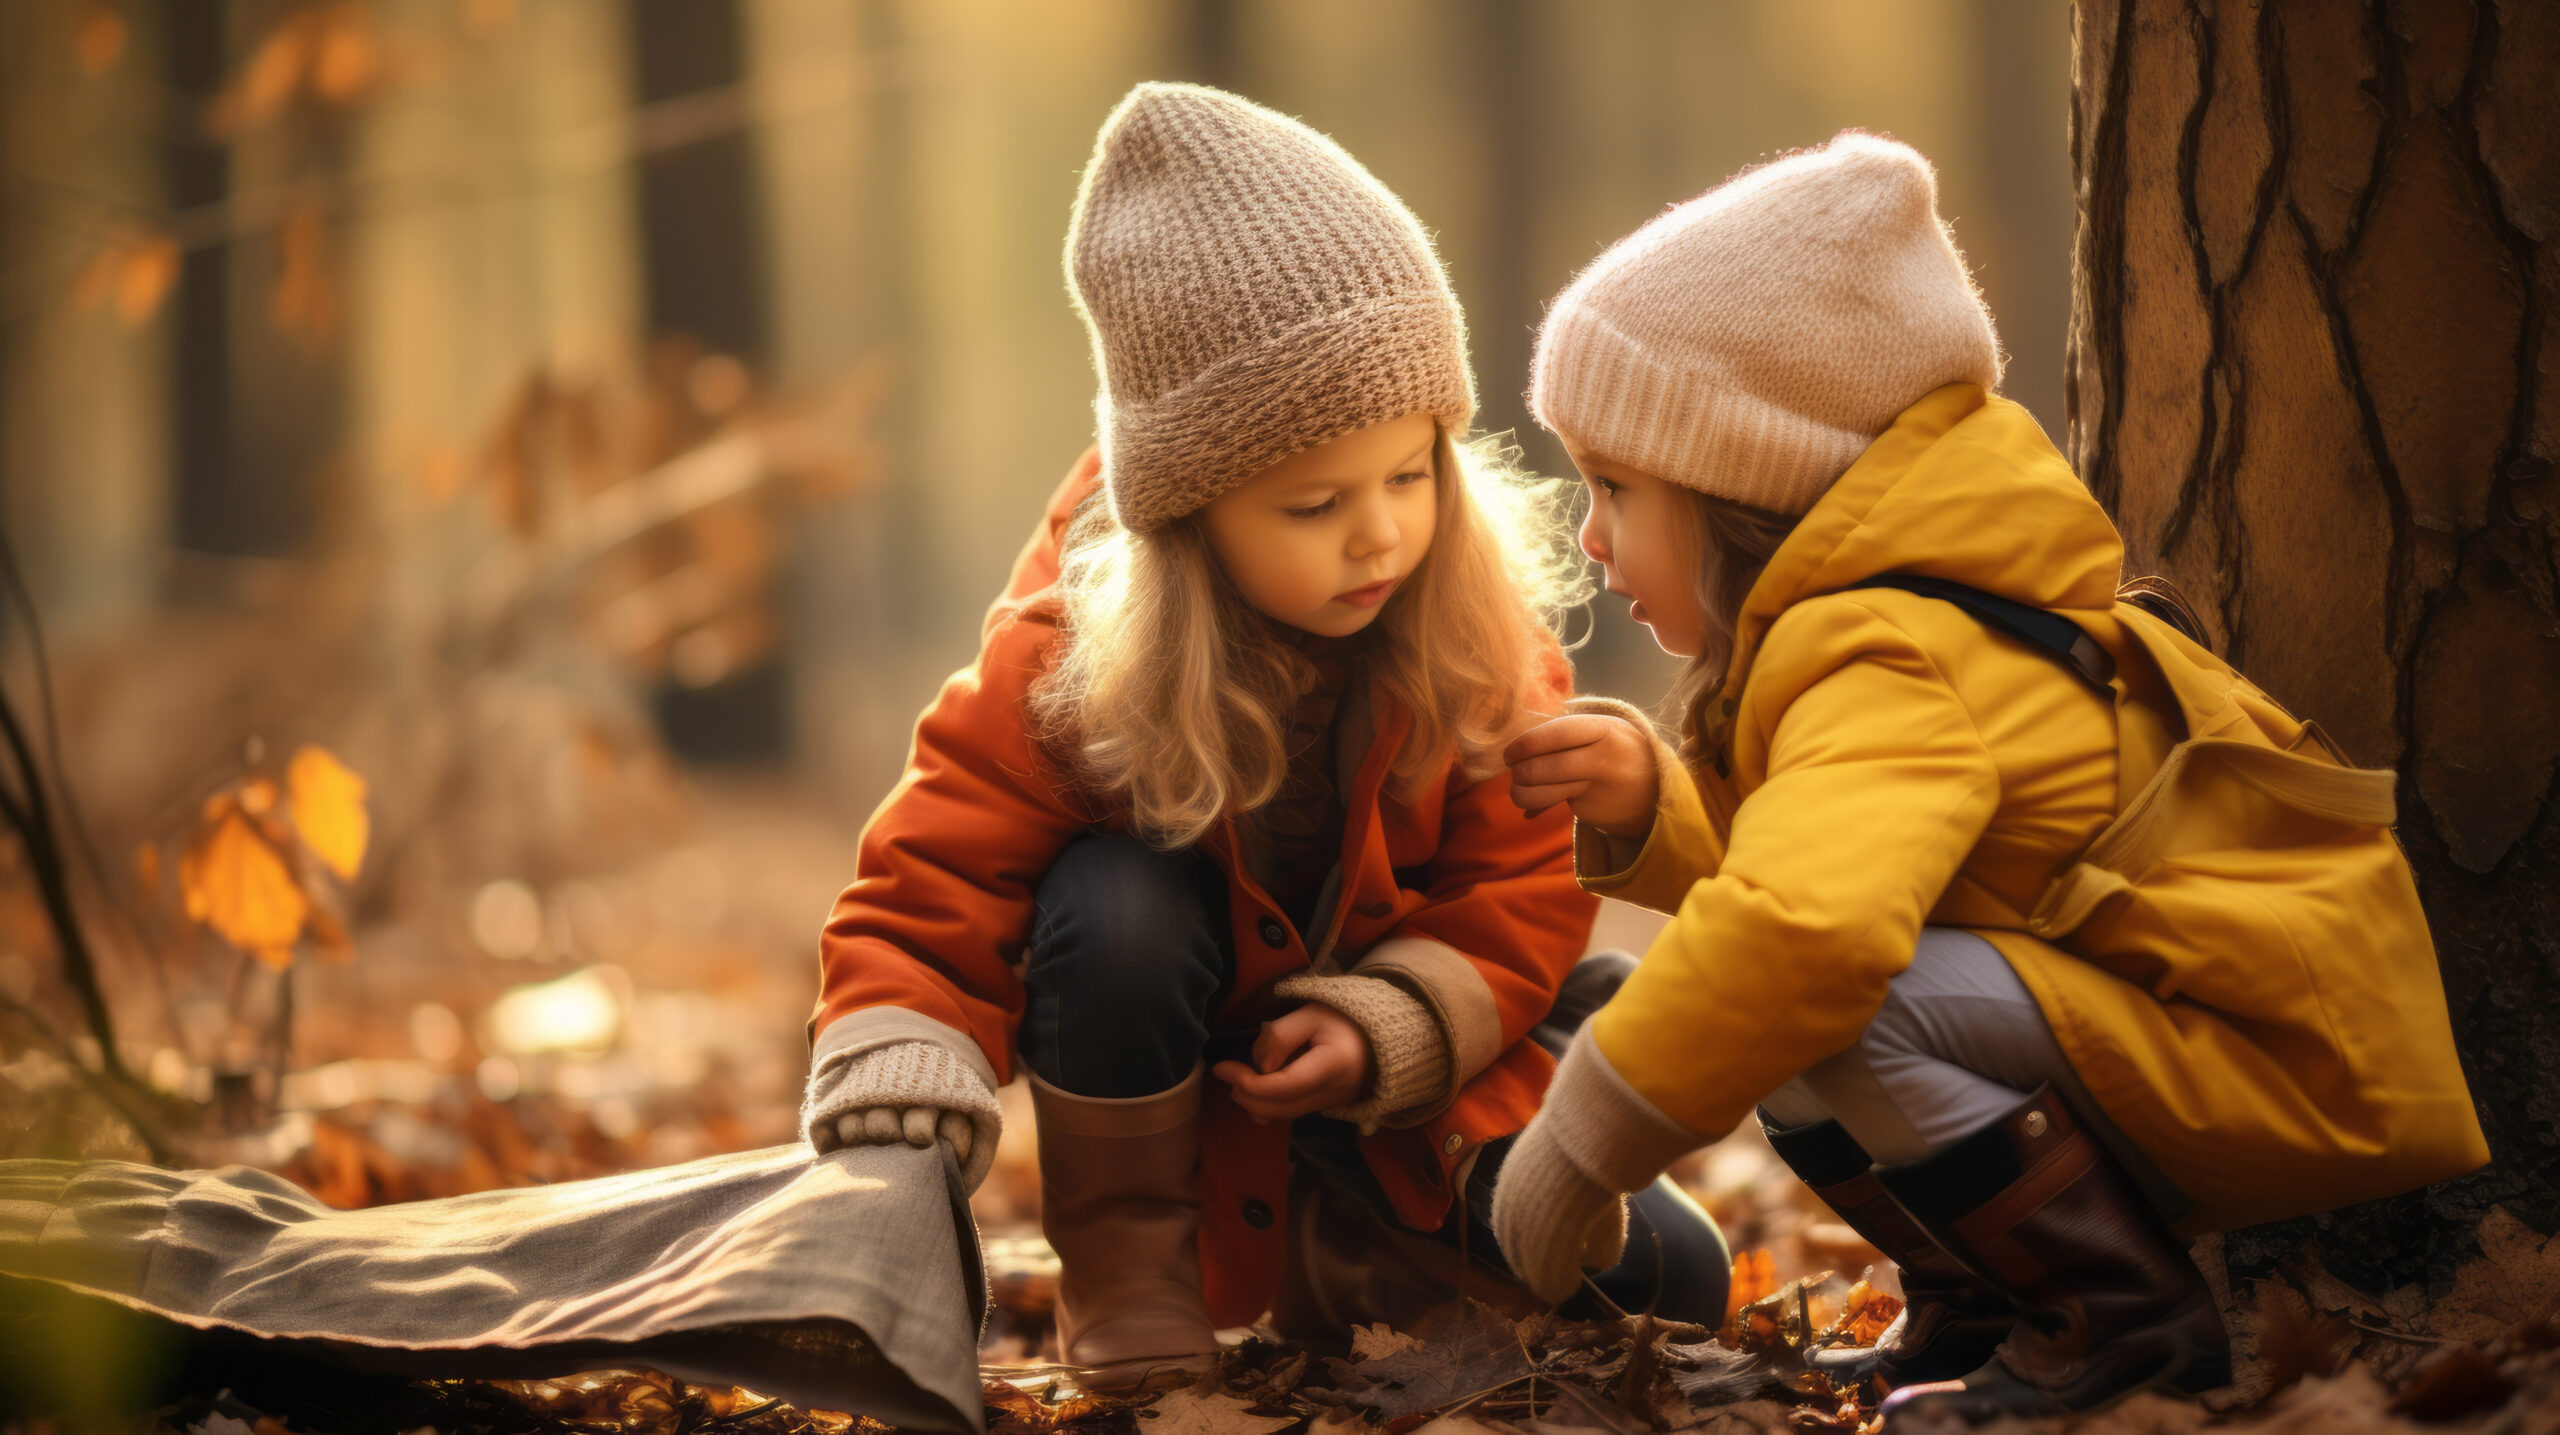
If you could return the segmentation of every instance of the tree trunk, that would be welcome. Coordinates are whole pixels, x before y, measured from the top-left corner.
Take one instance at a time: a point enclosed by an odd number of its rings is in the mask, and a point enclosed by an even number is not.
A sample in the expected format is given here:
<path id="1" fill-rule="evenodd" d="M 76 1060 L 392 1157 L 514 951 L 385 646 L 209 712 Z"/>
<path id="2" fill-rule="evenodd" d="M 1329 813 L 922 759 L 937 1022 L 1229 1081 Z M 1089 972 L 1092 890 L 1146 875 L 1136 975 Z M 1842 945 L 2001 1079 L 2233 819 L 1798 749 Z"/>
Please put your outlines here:
<path id="1" fill-rule="evenodd" d="M 2077 469 L 2125 530 L 2130 571 L 2166 572 L 2188 591 L 2229 659 L 2298 713 L 2321 722 L 2358 762 L 2400 773 L 2400 833 L 2431 916 L 2457 1035 L 2496 1160 L 2486 1172 L 2423 1193 L 2234 1237 L 2235 1260 L 2268 1262 L 2314 1236 L 2331 1268 L 2376 1288 L 2447 1268 L 2479 1214 L 2498 1203 L 2546 1233 L 2560 1223 L 2560 611 L 2554 600 L 2560 432 L 2560 137 L 2550 97 L 2560 88 L 2560 8 L 2535 0 L 2077 0 L 2071 139 L 2079 205 L 2066 385 L 2070 449 Z"/>

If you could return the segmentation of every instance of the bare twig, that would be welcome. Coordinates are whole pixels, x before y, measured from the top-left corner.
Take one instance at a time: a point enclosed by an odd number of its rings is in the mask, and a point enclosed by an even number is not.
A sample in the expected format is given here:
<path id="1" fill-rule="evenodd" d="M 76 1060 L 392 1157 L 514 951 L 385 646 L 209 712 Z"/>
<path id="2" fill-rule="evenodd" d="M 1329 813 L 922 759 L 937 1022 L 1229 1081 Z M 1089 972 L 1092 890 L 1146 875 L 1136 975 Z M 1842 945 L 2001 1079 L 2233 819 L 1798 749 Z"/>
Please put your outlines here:
<path id="1" fill-rule="evenodd" d="M 59 714 L 51 667 L 35 600 L 4 532 L 0 532 L 0 578 L 23 621 L 37 701 L 35 716 L 41 726 L 43 756 L 53 792 L 60 804 L 60 826 L 69 839 L 72 854 L 86 861 L 92 882 L 101 894 L 109 893 L 108 867 L 101 856 L 61 755 Z M 160 951 L 128 906 L 110 899 L 108 908 L 145 956 L 171 1037 L 183 1045 L 184 1035 Z"/>
<path id="2" fill-rule="evenodd" d="M 2431 1336 L 2368 1323 L 2348 1318 L 2345 1323 L 2356 1329 L 2378 1336 L 2414 1344 L 2441 1345 L 2453 1343 L 2450 1338 Z"/>
<path id="3" fill-rule="evenodd" d="M 5 695 L 0 693 L 0 739 L 4 739 L 20 787 L 16 794 L 0 794 L 0 813 L 21 838 L 54 939 L 64 978 L 82 1007 L 85 1020 L 99 1044 L 101 1067 L 108 1075 L 130 1083 L 133 1079 L 122 1063 L 112 1020 L 93 960 L 71 900 L 63 856 L 47 795 L 44 773 L 31 752 L 23 727 Z"/>
<path id="4" fill-rule="evenodd" d="M 83 1014 L 101 1049 L 101 1066 L 108 1075 L 131 1084 L 116 1042 L 113 1022 L 71 896 L 63 849 L 48 792 L 46 767 L 39 762 L 5 690 L 0 690 L 0 737 L 4 737 L 19 789 L 13 796 L 0 791 L 0 813 L 20 835 L 54 937 L 64 977 L 83 1007 Z M 5 534 L 0 536 L 0 578 L 4 576 L 14 604 L 24 604 L 20 617 L 31 644 L 40 645 L 35 616 Z"/>

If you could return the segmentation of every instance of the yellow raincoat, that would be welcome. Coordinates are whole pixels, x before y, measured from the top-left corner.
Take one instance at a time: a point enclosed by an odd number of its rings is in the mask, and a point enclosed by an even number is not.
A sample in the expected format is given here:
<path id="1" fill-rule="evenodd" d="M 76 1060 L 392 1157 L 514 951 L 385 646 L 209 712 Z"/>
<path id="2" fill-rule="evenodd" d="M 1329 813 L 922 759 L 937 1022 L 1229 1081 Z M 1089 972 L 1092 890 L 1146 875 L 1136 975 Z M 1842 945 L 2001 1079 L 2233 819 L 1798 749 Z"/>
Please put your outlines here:
<path id="1" fill-rule="evenodd" d="M 2026 411 L 1973 385 L 1951 385 L 1906 410 L 1807 514 L 1745 600 L 1710 765 L 1690 774 L 1665 752 L 1658 820 L 1639 850 L 1582 831 L 1576 860 L 1586 888 L 1677 915 L 1619 995 L 1593 1019 L 1597 1045 L 1632 1086 L 1694 1132 L 1722 1134 L 1779 1084 L 1859 1038 L 1927 923 L 1975 930 L 2001 950 L 2034 995 L 2093 1100 L 2195 1204 L 2181 1225 L 2194 1231 L 2276 1219 L 2406 1190 L 2475 1168 L 2489 1158 L 2456 1056 L 2435 956 L 2405 863 L 2388 836 L 2389 776 L 2344 769 L 2317 734 L 2161 622 L 2115 601 L 2123 548 L 2111 523 Z M 1840 590 L 1886 572 L 1948 579 L 2070 618 L 2117 662 L 2112 704 L 2045 654 L 1994 631 L 1950 602 L 1895 589 Z"/>

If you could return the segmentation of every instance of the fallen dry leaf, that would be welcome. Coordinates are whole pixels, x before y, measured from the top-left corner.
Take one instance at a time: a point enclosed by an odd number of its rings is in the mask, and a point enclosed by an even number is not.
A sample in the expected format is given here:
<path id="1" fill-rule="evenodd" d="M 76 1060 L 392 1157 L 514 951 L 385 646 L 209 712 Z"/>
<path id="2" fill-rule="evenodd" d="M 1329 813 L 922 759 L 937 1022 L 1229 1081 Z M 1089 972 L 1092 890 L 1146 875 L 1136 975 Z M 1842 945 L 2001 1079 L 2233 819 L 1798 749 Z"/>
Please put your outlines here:
<path id="1" fill-rule="evenodd" d="M 1527 1379 L 1537 1367 L 1518 1326 L 1481 1302 L 1464 1298 L 1439 1306 L 1414 1326 L 1415 1344 L 1388 1356 L 1359 1362 L 1331 1361 L 1339 1383 L 1329 1402 L 1362 1408 L 1387 1421 L 1446 1408 Z"/>
<path id="2" fill-rule="evenodd" d="M 1700 1435 L 1781 1435 L 1794 1429 L 1792 1418 L 1796 1407 L 1767 1400 L 1756 1400 L 1714 1409 L 1690 1429 Z"/>
<path id="3" fill-rule="evenodd" d="M 2478 1347 L 2458 1343 L 2443 1348 L 2423 1361 L 2409 1385 L 2392 1399 L 2388 1408 L 2395 1414 L 2405 1414 L 2427 1423 L 2444 1423 L 2504 1406 L 2517 1390 L 2516 1382 L 2501 1370 L 2499 1362 Z"/>
<path id="4" fill-rule="evenodd" d="M 1775 1272 L 1774 1259 L 1770 1250 L 1764 1247 L 1737 1253 L 1732 1265 L 1727 1316 L 1728 1323 L 1751 1305 L 1777 1292 L 1779 1285 Z"/>
<path id="5" fill-rule="evenodd" d="M 1297 1423 L 1298 1416 L 1254 1414 L 1252 1400 L 1197 1384 L 1167 1392 L 1153 1406 L 1138 1412 L 1140 1435 L 1267 1435 Z"/>
<path id="6" fill-rule="evenodd" d="M 1142 1400 L 1085 1392 L 1064 1393 L 1054 1401 L 1011 1381 L 993 1380 L 982 1383 L 989 1435 L 1050 1435 L 1099 1423 L 1124 1424 L 1129 1414 Z M 1063 1383 L 1051 1381 L 1045 1393 L 1060 1393 Z"/>
<path id="7" fill-rule="evenodd" d="M 1383 1323 L 1364 1326 L 1354 1325 L 1350 1355 L 1355 1362 L 1381 1359 L 1409 1350 L 1420 1343 L 1418 1336 L 1395 1330 Z"/>
<path id="8" fill-rule="evenodd" d="M 2304 1381 L 2271 1403 L 2263 1417 L 2246 1427 L 2260 1435 L 2416 1435 L 2424 1429 L 2385 1411 L 2386 1394 L 2369 1369 L 2355 1364 L 2333 1379 Z"/>
<path id="9" fill-rule="evenodd" d="M 1862 1279 L 1855 1283 L 1844 1297 L 1840 1314 L 1821 1334 L 1823 1342 L 1858 1347 L 1873 1346 L 1902 1311 L 1903 1303 L 1900 1299 L 1876 1290 Z"/>
<path id="10" fill-rule="evenodd" d="M 287 967 L 311 905 L 282 855 L 261 834 L 246 813 L 236 808 L 226 811 L 191 844 L 180 860 L 180 879 L 187 915 L 277 970 Z"/>
<path id="11" fill-rule="evenodd" d="M 1776 1397 L 1787 1390 L 1785 1375 L 1765 1357 L 1734 1350 L 1713 1341 L 1667 1347 L 1665 1354 L 1673 1383 L 1696 1404 L 1716 1405 Z"/>
<path id="12" fill-rule="evenodd" d="M 2255 1355 L 2267 1382 L 2266 1393 L 2272 1395 L 2305 1378 L 2328 1378 L 2340 1372 L 2357 1341 L 2354 1329 L 2337 1316 L 2314 1313 L 2302 1295 L 2282 1279 L 2258 1281 L 2254 1292 L 2257 1308 Z"/>
<path id="13" fill-rule="evenodd" d="M 2436 1301 L 2424 1325 L 2430 1334 L 2485 1345 L 2518 1324 L 2547 1312 L 2560 1290 L 2560 1237 L 2545 1239 L 2503 1208 L 2496 1208 L 2481 1223 L 2476 1232 L 2482 1255 L 2458 1268 L 2451 1289 Z"/>

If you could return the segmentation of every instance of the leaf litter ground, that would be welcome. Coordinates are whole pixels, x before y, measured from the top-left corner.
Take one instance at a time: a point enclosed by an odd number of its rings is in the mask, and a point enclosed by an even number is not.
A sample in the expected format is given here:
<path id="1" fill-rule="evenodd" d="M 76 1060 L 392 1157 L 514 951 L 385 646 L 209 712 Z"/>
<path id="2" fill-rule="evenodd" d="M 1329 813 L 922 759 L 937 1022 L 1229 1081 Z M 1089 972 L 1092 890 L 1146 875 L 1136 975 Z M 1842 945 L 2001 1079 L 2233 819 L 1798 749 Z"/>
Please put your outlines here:
<path id="1" fill-rule="evenodd" d="M 1740 1309 L 1720 1332 L 1639 1315 L 1580 1322 L 1543 1314 L 1514 1319 L 1474 1299 L 1445 1303 L 1403 1330 L 1362 1326 L 1339 1354 L 1247 1334 L 1225 1348 L 1213 1372 L 1196 1377 L 1172 1373 L 1133 1392 L 1091 1391 L 1064 1365 L 992 1365 L 981 1368 L 989 1435 L 1517 1435 L 1875 1431 L 1875 1388 L 1836 1382 L 1806 1366 L 1807 1353 L 1870 1335 L 1897 1303 L 1826 1276 L 1795 1280 Z M 2285 1435 L 2419 1435 L 2423 1431 L 2560 1435 L 2560 1239 L 2542 1239 L 2501 1213 L 2481 1227 L 2482 1254 L 2433 1300 L 2412 1289 L 2377 1298 L 2349 1289 L 2309 1264 L 2259 1282 L 2224 1311 L 2233 1331 L 2238 1380 L 2198 1401 L 2143 1394 L 2087 1418 L 2002 1424 L 2003 1435 L 2068 1430 L 2077 1435 L 2180 1435 L 2208 1430 Z M 194 1396 L 135 1421 L 77 1427 L 126 1435 L 418 1435 L 884 1435 L 889 1427 L 853 1414 L 800 1409 L 746 1390 L 701 1386 L 638 1369 L 545 1380 L 416 1382 L 360 1412 L 302 1400 L 262 1409 L 226 1391 Z M 72 1426 L 0 1421 L 8 1435 L 67 1435 Z M 2210 1275 L 2219 1275 L 2215 1242 L 2198 1247 Z"/>
<path id="2" fill-rule="evenodd" d="M 598 865 L 542 900 L 565 911 L 574 952 L 546 962 L 467 953 L 377 919 L 363 963 L 305 970 L 304 1037 L 270 1123 L 237 1129 L 186 1164 L 239 1160 L 281 1170 L 343 1207 L 582 1177 L 790 1140 L 798 1087 L 809 896 L 841 878 L 852 835 L 755 785 L 696 787 L 680 845 Z M 1873 1389 L 1839 1389 L 1803 1368 L 1806 1349 L 1868 1343 L 1892 1313 L 1892 1270 L 1785 1171 L 1749 1126 L 1674 1171 L 1744 1253 L 1733 1272 L 1740 1308 L 1722 1332 L 1644 1321 L 1510 1320 L 1483 1306 L 1452 1304 L 1400 1331 L 1372 1326 L 1331 1352 L 1242 1339 L 1209 1379 L 1132 1396 L 1091 1393 L 1051 1358 L 1056 1261 L 1036 1235 L 1037 1152 L 1030 1112 L 1011 1108 L 996 1171 L 976 1197 L 996 1304 L 982 1356 L 989 1428 L 998 1435 L 1321 1435 L 1501 1432 L 1859 1430 L 1873 1420 Z M 2086 1432 L 2560 1430 L 2552 1302 L 2560 1299 L 2560 1246 L 2501 1213 L 2479 1229 L 2480 1254 L 2446 1289 L 2361 1293 L 2306 1261 L 2225 1297 L 2241 1379 L 2199 1403 L 2145 1395 L 2069 1428 Z M 151 1415 L 78 1429 L 204 1435 L 451 1434 L 856 1435 L 877 1423 L 634 1370 L 537 1381 L 428 1381 L 337 1402 L 277 1397 L 226 1375 Z M 579 961 L 614 962 L 629 1030 L 608 1050 L 520 1056 L 480 1045 L 510 984 L 550 980 Z M 0 1110 L 0 1142 L 11 1154 L 136 1155 L 92 1140 L 68 1079 L 12 1048 Z M 0 1418 L 0 1435 L 70 1435 L 72 1424 Z M 1821 1272 L 1873 1272 L 1874 1288 Z M 588 911 L 627 919 L 586 931 Z M 2218 1279 L 2218 1244 L 2198 1251 Z"/>

